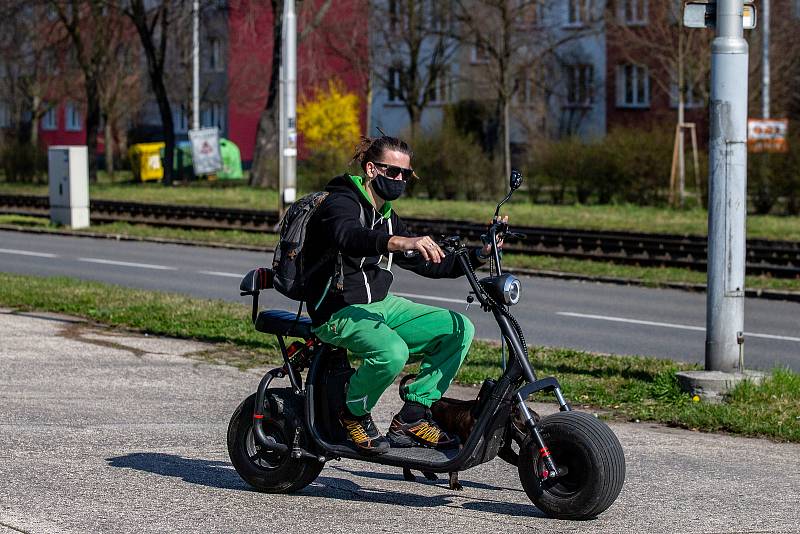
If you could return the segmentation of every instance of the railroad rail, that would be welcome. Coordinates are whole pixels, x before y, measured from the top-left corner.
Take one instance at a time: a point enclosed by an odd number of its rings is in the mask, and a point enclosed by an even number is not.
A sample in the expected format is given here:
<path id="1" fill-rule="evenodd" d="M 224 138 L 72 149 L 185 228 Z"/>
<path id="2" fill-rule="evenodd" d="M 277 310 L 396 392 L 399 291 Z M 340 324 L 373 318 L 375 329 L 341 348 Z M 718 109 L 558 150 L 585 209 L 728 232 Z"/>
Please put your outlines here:
<path id="1" fill-rule="evenodd" d="M 514 226 L 515 231 L 525 233 L 528 238 L 507 243 L 504 251 L 513 253 L 598 260 L 627 264 L 689 268 L 695 270 L 706 270 L 707 241 L 705 236 L 697 236 L 535 227 Z M 155 204 L 101 200 L 91 200 L 90 205 L 91 221 L 96 222 L 123 222 L 194 229 L 233 229 L 252 232 L 274 232 L 278 222 L 277 211 Z M 800 278 L 800 242 L 751 239 L 747 241 L 747 274 L 789 278 Z M 419 234 L 442 235 L 458 234 L 472 242 L 478 242 L 486 226 L 477 223 L 433 219 L 403 218 L 410 230 Z M 49 197 L 24 195 L 0 195 L 0 213 L 39 216 L 48 216 Z"/>

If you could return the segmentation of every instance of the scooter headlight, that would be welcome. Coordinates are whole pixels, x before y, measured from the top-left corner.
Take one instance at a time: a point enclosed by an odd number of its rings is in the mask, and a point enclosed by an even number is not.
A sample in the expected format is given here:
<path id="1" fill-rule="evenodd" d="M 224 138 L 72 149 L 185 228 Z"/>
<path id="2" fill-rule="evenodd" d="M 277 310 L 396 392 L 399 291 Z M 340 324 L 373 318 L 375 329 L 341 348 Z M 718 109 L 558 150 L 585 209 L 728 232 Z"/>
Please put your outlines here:
<path id="1" fill-rule="evenodd" d="M 504 275 L 484 278 L 480 282 L 486 291 L 496 300 L 502 302 L 507 305 L 513 305 L 519 302 L 521 294 L 521 283 L 519 279 L 510 274 L 502 274 Z"/>
<path id="2" fill-rule="evenodd" d="M 521 284 L 519 279 L 511 275 L 504 275 L 505 279 L 503 289 L 503 294 L 504 300 L 507 305 L 513 305 L 519 302 L 521 294 Z"/>

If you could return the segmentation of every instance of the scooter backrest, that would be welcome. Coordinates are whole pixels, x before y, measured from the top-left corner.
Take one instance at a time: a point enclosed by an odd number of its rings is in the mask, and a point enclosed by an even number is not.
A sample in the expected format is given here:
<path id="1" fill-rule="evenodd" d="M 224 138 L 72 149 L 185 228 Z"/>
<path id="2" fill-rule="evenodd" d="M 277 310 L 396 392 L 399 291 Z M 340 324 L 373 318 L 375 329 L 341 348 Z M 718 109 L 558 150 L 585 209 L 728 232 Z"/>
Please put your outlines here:
<path id="1" fill-rule="evenodd" d="M 244 293 L 253 293 L 261 290 L 273 288 L 273 283 L 272 283 L 274 274 L 273 270 L 268 268 L 258 268 L 248 272 L 242 279 L 240 285 L 240 291 Z"/>

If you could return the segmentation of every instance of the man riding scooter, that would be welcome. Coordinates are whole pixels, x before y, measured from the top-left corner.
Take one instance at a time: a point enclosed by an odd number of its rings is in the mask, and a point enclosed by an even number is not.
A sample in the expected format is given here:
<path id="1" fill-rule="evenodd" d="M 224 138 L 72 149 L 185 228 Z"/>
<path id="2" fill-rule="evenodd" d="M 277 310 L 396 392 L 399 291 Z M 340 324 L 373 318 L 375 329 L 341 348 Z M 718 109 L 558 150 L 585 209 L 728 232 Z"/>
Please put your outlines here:
<path id="1" fill-rule="evenodd" d="M 408 180 L 415 176 L 411 166 L 412 151 L 404 141 L 388 136 L 363 139 L 353 159 L 363 169 L 363 176 L 342 175 L 333 179 L 326 188 L 329 194 L 317 210 L 309 226 L 307 251 L 316 251 L 308 257 L 308 263 L 316 267 L 307 284 L 311 297 L 307 300 L 315 334 L 323 342 L 344 348 L 362 359 L 362 364 L 351 378 L 346 389 L 344 407 L 338 417 L 349 438 L 362 454 L 381 454 L 393 447 L 419 446 L 449 448 L 458 446 L 458 438 L 443 431 L 432 418 L 430 408 L 448 388 L 468 352 L 475 329 L 466 316 L 444 309 L 416 303 L 388 293 L 393 277 L 391 269 L 394 264 L 429 278 L 456 278 L 463 274 L 461 267 L 429 236 L 411 236 L 390 203 L 402 194 Z M 422 356 L 418 377 L 403 391 L 405 404 L 393 418 L 386 438 L 378 431 L 370 414 L 381 395 L 399 375 L 410 356 Z M 489 258 L 489 244 L 470 253 L 470 262 L 476 267 Z"/>

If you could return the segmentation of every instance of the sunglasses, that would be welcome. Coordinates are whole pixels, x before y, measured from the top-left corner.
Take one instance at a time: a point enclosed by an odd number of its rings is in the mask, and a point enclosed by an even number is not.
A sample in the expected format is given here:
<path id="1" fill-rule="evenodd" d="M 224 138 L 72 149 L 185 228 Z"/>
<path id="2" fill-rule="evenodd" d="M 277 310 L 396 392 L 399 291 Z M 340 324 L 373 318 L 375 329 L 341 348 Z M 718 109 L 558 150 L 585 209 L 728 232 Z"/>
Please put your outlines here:
<path id="1" fill-rule="evenodd" d="M 405 168 L 401 167 L 373 161 L 374 165 L 382 167 L 386 169 L 385 173 L 387 177 L 395 179 L 401 174 L 404 181 L 408 180 L 415 175 L 413 169 Z"/>

